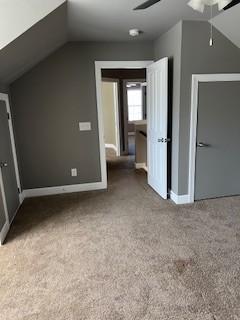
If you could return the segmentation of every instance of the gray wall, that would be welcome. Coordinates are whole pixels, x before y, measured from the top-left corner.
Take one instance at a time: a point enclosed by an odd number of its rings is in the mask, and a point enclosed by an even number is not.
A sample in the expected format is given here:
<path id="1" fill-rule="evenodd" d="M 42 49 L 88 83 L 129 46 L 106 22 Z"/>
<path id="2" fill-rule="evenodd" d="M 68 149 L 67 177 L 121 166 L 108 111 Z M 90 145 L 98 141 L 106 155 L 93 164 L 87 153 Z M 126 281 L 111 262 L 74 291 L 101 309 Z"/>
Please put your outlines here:
<path id="1" fill-rule="evenodd" d="M 16 135 L 16 140 L 20 167 L 21 181 L 24 189 L 94 182 L 101 181 L 98 136 L 94 60 L 153 60 L 153 42 L 132 42 L 124 43 L 68 43 L 12 84 L 10 88 L 12 100 L 12 110 Z M 92 121 L 92 132 L 78 132 L 78 121 Z M 72 178 L 70 174 L 70 168 L 77 168 L 80 176 Z"/>
<path id="2" fill-rule="evenodd" d="M 180 102 L 180 88 L 181 66 L 181 52 L 182 30 L 182 22 L 180 22 L 159 38 L 155 43 L 155 61 L 164 57 L 169 57 L 169 88 L 170 92 L 169 101 L 169 120 L 170 118 L 169 127 L 170 131 L 169 133 L 172 137 L 172 156 L 171 154 L 172 162 L 171 160 L 172 170 L 171 168 L 172 175 L 171 188 L 176 194 L 178 191 L 178 179 L 179 157 L 179 124 Z"/>
<path id="3" fill-rule="evenodd" d="M 8 93 L 9 91 L 9 90 L 8 86 L 2 83 L 0 83 L 0 93 Z"/>
<path id="4" fill-rule="evenodd" d="M 182 37 L 181 72 L 181 89 L 180 112 L 179 144 L 178 190 L 177 194 L 182 195 L 188 193 L 188 179 L 189 157 L 189 142 L 190 120 L 191 90 L 191 80 L 192 74 L 215 73 L 236 73 L 240 72 L 240 50 L 221 33 L 214 29 L 214 47 L 209 47 L 209 34 L 210 26 L 208 22 L 201 22 L 183 21 Z"/>

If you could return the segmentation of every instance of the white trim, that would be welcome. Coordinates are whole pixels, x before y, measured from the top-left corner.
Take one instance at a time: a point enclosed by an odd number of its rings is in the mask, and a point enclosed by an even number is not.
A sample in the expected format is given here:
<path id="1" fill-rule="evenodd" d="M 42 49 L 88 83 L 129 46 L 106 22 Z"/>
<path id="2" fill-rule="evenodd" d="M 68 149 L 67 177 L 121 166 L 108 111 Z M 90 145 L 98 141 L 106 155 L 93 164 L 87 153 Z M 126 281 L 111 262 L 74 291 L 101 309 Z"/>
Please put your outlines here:
<path id="1" fill-rule="evenodd" d="M 9 119 L 8 123 L 10 136 L 12 150 L 14 163 L 16 177 L 17 183 L 17 187 L 21 190 L 20 180 L 19 173 L 17 158 L 13 130 L 12 119 L 10 107 L 8 94 L 0 93 L 0 100 L 5 102 L 6 106 L 6 110 L 9 115 Z M 12 221 L 9 221 L 9 217 L 6 200 L 6 196 L 5 194 L 3 181 L 2 172 L 0 168 L 0 187 L 2 195 L 4 210 L 6 221 L 1 231 L 0 232 L 0 245 L 2 245 L 9 230 L 11 224 L 18 210 L 19 209 L 17 209 L 13 218 Z M 20 206 L 23 201 L 23 196 L 20 192 L 19 197 Z"/>
<path id="2" fill-rule="evenodd" d="M 6 237 L 9 230 L 10 226 L 6 221 L 0 233 L 0 245 L 1 247 L 4 243 L 4 241 Z"/>
<path id="3" fill-rule="evenodd" d="M 142 169 L 146 171 L 147 173 L 148 171 L 148 167 L 147 169 L 146 163 L 135 163 L 135 169 L 138 169 L 136 170 L 141 169 Z"/>
<path id="4" fill-rule="evenodd" d="M 190 198 L 189 195 L 179 195 L 175 194 L 172 190 L 170 193 L 170 199 L 174 202 L 179 205 L 182 204 L 186 204 L 190 202 Z"/>
<path id="5" fill-rule="evenodd" d="M 143 61 L 95 61 L 95 65 L 99 68 L 100 66 L 100 69 L 141 69 L 145 68 L 154 62 L 155 61 L 149 60 L 145 60 Z"/>
<path id="6" fill-rule="evenodd" d="M 73 185 L 60 186 L 54 187 L 50 187 L 33 189 L 23 190 L 24 199 L 25 198 L 37 197 L 44 196 L 53 195 L 69 193 L 81 192 L 88 191 L 101 190 L 106 188 L 104 183 L 102 182 L 98 182 L 94 183 L 89 183 Z"/>
<path id="7" fill-rule="evenodd" d="M 240 74 L 234 74 L 198 74 L 192 75 L 192 81 L 191 104 L 190 132 L 189 153 L 189 172 L 188 183 L 189 203 L 193 203 L 195 199 L 195 174 L 196 150 L 197 128 L 198 101 L 199 89 L 199 82 L 211 82 L 240 81 Z"/>
<path id="8" fill-rule="evenodd" d="M 14 135 L 13 130 L 12 118 L 8 94 L 2 93 L 0 93 L 0 100 L 1 100 L 5 101 L 6 105 L 7 112 L 8 112 L 10 117 L 9 122 L 8 120 L 10 134 L 13 156 L 15 171 L 17 183 L 17 185 L 20 191 L 19 198 L 20 203 L 24 202 L 23 201 L 23 197 L 21 193 L 21 187 L 19 171 L 17 157 L 16 151 L 16 147 Z"/>
<path id="9" fill-rule="evenodd" d="M 147 67 L 155 61 L 150 61 L 95 61 L 95 69 L 96 87 L 97 109 L 98 123 L 99 145 L 100 152 L 101 174 L 101 181 L 103 188 L 107 188 L 107 177 L 106 156 L 105 150 L 104 133 L 103 119 L 102 100 L 102 93 L 101 89 L 102 77 L 101 70 L 104 69 L 142 69 Z"/>
<path id="10" fill-rule="evenodd" d="M 0 245 L 2 245 L 4 241 L 8 231 L 10 227 L 8 211 L 7 206 L 5 193 L 4 189 L 2 173 L 1 168 L 0 171 L 0 190 L 2 197 L 3 204 L 5 217 L 6 220 L 4 225 L 2 229 L 1 231 L 0 229 Z"/>
<path id="11" fill-rule="evenodd" d="M 116 155 L 119 156 L 120 156 L 120 131 L 119 114 L 119 91 L 120 87 L 119 85 L 119 81 L 115 81 L 117 82 L 114 82 L 114 107 L 115 127 L 116 145 Z"/>
<path id="12" fill-rule="evenodd" d="M 114 150 L 115 151 L 117 156 L 120 156 L 118 154 L 118 150 L 116 146 L 113 144 L 105 144 L 105 148 L 109 148 Z"/>

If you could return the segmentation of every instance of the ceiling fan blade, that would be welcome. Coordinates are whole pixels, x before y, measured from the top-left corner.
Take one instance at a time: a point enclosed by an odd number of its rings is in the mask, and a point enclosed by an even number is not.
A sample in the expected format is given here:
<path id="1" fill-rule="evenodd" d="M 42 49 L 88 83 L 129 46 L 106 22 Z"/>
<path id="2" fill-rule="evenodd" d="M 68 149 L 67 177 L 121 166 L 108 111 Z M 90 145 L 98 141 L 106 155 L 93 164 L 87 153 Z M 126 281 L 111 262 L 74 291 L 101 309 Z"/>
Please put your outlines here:
<path id="1" fill-rule="evenodd" d="M 140 5 L 133 9 L 136 10 L 143 10 L 148 8 L 161 1 L 162 0 L 149 0 Z"/>
<path id="2" fill-rule="evenodd" d="M 230 4 L 226 6 L 223 10 L 225 10 L 229 9 L 234 6 L 240 3 L 240 0 L 233 0 Z"/>

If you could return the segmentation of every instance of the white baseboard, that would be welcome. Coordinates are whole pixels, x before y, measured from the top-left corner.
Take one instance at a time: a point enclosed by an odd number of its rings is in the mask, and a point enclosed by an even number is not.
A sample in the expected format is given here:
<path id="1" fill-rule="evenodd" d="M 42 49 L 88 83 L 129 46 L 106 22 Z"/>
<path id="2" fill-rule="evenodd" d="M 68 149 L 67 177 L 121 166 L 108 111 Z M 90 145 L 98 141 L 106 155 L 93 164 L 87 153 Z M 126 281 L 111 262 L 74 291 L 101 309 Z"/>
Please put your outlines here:
<path id="1" fill-rule="evenodd" d="M 117 147 L 113 144 L 105 144 L 105 148 L 109 148 L 114 150 L 117 154 L 118 152 Z"/>
<path id="2" fill-rule="evenodd" d="M 24 196 L 23 190 L 19 195 L 20 206 L 23 202 L 25 197 Z"/>
<path id="3" fill-rule="evenodd" d="M 5 239 L 9 230 L 10 226 L 6 221 L 5 224 L 2 229 L 0 233 L 0 246 L 3 245 Z"/>
<path id="4" fill-rule="evenodd" d="M 24 198 L 37 197 L 50 195 L 54 195 L 67 193 L 71 193 L 87 191 L 91 191 L 105 189 L 107 188 L 107 184 L 103 182 L 99 182 L 95 183 L 89 183 L 83 184 L 71 185 L 52 187 L 42 188 L 23 190 L 23 192 Z"/>
<path id="5" fill-rule="evenodd" d="M 188 195 L 179 195 L 175 194 L 172 190 L 170 193 L 170 196 L 171 200 L 177 204 L 186 204 L 191 203 L 190 198 L 190 196 Z"/>
<path id="6" fill-rule="evenodd" d="M 146 164 L 147 163 L 135 163 L 135 168 L 138 169 L 144 169 L 147 173 L 148 171 Z"/>

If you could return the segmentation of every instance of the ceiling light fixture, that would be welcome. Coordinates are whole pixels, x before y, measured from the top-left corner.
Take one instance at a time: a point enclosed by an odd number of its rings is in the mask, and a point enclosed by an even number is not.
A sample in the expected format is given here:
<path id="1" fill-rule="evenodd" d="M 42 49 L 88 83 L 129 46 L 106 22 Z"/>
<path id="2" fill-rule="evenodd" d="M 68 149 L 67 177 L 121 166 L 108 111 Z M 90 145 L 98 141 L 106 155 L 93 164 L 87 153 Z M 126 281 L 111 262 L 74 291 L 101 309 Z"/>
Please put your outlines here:
<path id="1" fill-rule="evenodd" d="M 205 9 L 205 6 L 209 6 L 211 8 L 211 12 L 210 27 L 211 25 L 210 34 L 210 38 L 209 45 L 212 46 L 213 46 L 213 27 L 212 23 L 213 13 L 213 6 L 217 4 L 218 4 L 218 9 L 219 11 L 223 9 L 229 4 L 233 1 L 231 0 L 190 0 L 188 3 L 189 6 L 195 10 L 200 12 L 203 13 Z"/>
<path id="2" fill-rule="evenodd" d="M 134 28 L 136 29 L 131 29 L 129 30 L 129 34 L 130 36 L 135 37 L 139 36 L 141 32 L 139 31 L 141 30 Z"/>

